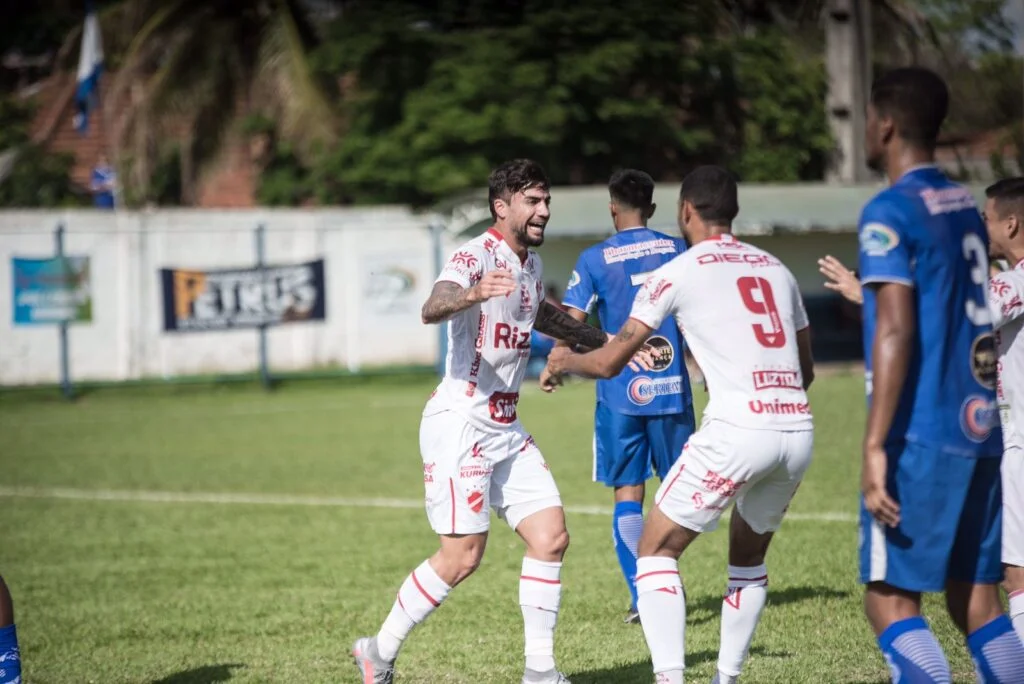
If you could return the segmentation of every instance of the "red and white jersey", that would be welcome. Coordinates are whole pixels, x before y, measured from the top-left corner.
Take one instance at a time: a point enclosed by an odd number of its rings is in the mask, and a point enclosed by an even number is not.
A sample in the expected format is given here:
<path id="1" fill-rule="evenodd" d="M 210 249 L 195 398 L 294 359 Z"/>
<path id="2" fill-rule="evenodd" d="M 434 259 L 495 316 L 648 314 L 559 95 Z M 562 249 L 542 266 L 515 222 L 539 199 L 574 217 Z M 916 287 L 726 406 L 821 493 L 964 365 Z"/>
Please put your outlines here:
<path id="1" fill-rule="evenodd" d="M 493 298 L 455 314 L 448 322 L 448 346 L 445 375 L 425 410 L 424 415 L 449 409 L 459 412 L 472 424 L 483 429 L 504 429 L 517 421 L 517 404 L 531 349 L 531 332 L 540 305 L 544 298 L 541 258 L 530 250 L 524 263 L 496 231 L 492 228 L 482 235 L 462 245 L 450 258 L 435 282 L 451 281 L 467 289 L 476 284 L 487 271 L 508 269 L 519 284 L 517 290 L 507 296 Z"/>
<path id="2" fill-rule="evenodd" d="M 635 297 L 631 317 L 654 329 L 668 316 L 674 316 L 688 346 L 705 377 L 710 397 L 704 416 L 748 429 L 802 430 L 814 427 L 800 367 L 796 333 L 809 325 L 795 277 L 775 256 L 727 235 L 704 240 L 652 273 Z"/>
<path id="3" fill-rule="evenodd" d="M 1012 269 L 992 277 L 989 283 L 989 308 L 992 315 L 997 351 L 997 394 L 1005 446 L 1014 445 L 1024 447 L 1024 333 L 1024 260 Z"/>

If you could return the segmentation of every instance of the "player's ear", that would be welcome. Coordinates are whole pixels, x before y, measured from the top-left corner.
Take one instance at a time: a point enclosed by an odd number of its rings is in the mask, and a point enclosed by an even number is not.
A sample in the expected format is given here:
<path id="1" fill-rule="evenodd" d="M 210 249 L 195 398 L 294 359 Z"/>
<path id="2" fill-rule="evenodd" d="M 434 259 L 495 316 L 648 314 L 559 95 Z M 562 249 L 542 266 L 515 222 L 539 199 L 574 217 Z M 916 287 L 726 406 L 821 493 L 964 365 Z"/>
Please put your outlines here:
<path id="1" fill-rule="evenodd" d="M 611 201 L 608 206 L 611 217 L 614 219 L 617 214 L 617 207 L 615 202 Z"/>
<path id="2" fill-rule="evenodd" d="M 649 208 L 646 215 L 646 218 L 649 219 L 654 215 L 656 208 L 656 203 L 652 203 Z"/>
<path id="3" fill-rule="evenodd" d="M 508 213 L 509 205 L 504 200 L 499 198 L 494 200 L 493 205 L 495 215 L 500 219 L 504 219 Z"/>
<path id="4" fill-rule="evenodd" d="M 893 117 L 886 115 L 879 115 L 877 121 L 878 121 L 877 126 L 880 142 L 884 144 L 888 143 L 896 132 Z"/>
<path id="5" fill-rule="evenodd" d="M 1019 216 L 1015 213 L 1011 213 L 1007 219 L 1008 237 L 1011 239 L 1015 238 L 1018 234 L 1021 228 L 1021 224 Z"/>

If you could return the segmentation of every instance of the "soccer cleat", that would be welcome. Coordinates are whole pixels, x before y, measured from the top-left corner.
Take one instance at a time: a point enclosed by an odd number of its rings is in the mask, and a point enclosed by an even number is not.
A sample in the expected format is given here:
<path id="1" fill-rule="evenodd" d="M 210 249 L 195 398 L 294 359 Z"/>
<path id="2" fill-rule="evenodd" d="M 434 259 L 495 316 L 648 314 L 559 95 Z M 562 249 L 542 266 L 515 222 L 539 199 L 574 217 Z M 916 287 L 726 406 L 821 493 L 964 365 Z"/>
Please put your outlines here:
<path id="1" fill-rule="evenodd" d="M 555 670 L 551 670 L 544 672 L 538 672 L 527 668 L 523 674 L 522 684 L 571 684 L 570 680 L 562 673 Z"/>
<path id="2" fill-rule="evenodd" d="M 627 613 L 623 620 L 624 624 L 640 624 L 640 616 L 638 610 L 635 605 L 631 605 L 627 612 Z"/>
<path id="3" fill-rule="evenodd" d="M 352 648 L 352 655 L 356 665 L 362 675 L 361 684 L 394 684 L 394 663 L 383 660 L 378 653 L 375 638 L 371 637 L 363 637 L 356 640 Z"/>

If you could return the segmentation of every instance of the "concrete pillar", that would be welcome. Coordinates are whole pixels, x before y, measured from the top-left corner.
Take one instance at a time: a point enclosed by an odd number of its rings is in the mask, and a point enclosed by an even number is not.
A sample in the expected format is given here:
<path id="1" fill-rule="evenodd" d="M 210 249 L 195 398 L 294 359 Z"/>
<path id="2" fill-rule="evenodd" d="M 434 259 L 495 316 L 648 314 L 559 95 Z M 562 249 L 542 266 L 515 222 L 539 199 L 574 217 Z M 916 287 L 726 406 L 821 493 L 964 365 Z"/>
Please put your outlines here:
<path id="1" fill-rule="evenodd" d="M 828 0 L 825 11 L 827 66 L 829 89 L 827 100 L 827 112 L 837 149 L 835 156 L 826 176 L 827 181 L 833 183 L 848 183 L 865 182 L 873 179 L 873 174 L 866 166 L 864 158 L 864 114 L 872 77 L 871 62 L 870 0 Z"/>

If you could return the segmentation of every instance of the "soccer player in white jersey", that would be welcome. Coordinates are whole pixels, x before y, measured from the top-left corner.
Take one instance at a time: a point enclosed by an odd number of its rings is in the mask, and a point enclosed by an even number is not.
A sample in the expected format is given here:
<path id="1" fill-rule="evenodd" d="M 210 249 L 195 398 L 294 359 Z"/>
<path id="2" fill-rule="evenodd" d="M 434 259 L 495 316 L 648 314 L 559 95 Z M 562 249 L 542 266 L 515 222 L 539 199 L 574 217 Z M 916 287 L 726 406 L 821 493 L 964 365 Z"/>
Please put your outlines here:
<path id="1" fill-rule="evenodd" d="M 351 651 L 365 684 L 388 684 L 394 680 L 394 662 L 404 639 L 444 601 L 450 590 L 477 569 L 486 545 L 491 508 L 514 529 L 527 545 L 518 590 L 525 631 L 525 683 L 566 684 L 570 681 L 555 668 L 553 641 L 561 593 L 560 570 L 569 539 L 558 489 L 536 443 L 517 419 L 517 401 L 529 358 L 532 328 L 576 345 L 597 348 L 608 340 L 605 333 L 576 320 L 544 300 L 541 258 L 529 248 L 541 245 L 549 215 L 549 183 L 543 168 L 531 160 L 514 160 L 500 165 L 489 177 L 489 203 L 495 226 L 457 249 L 441 272 L 421 313 L 424 324 L 449 322 L 446 374 L 423 410 L 420 432 L 427 516 L 440 541 L 440 550 L 413 570 L 401 586 L 391 611 L 376 636 L 357 639 Z"/>
<path id="2" fill-rule="evenodd" d="M 986 202 L 983 214 L 990 240 L 989 250 L 991 259 L 1006 259 L 1011 269 L 994 275 L 989 281 L 989 307 L 996 339 L 998 376 L 997 393 L 1003 434 L 1004 448 L 1001 472 L 1003 496 L 1002 560 L 1004 567 L 1004 587 L 1009 595 L 1009 615 L 1017 634 L 1024 642 L 1024 331 L 1024 209 L 1024 176 L 999 181 L 986 189 Z"/>
<path id="3" fill-rule="evenodd" d="M 737 682 L 765 601 L 768 575 L 764 554 L 811 460 L 814 427 L 805 390 L 814 377 L 808 323 L 796 281 L 788 269 L 774 256 L 731 236 L 731 224 L 738 212 L 737 187 L 731 173 L 719 167 L 705 166 L 695 170 L 682 181 L 678 221 L 692 248 L 653 272 L 636 296 L 630 317 L 614 339 L 602 348 L 582 355 L 557 347 L 548 362 L 554 372 L 609 378 L 619 373 L 666 317 L 673 315 L 705 377 L 710 396 L 699 430 L 693 434 L 659 489 L 640 540 L 636 582 L 641 623 L 651 654 L 656 683 L 683 683 L 685 599 L 677 559 L 700 533 L 714 529 L 724 511 L 735 501 L 737 509 L 731 519 L 727 594 L 723 602 L 717 683 Z"/>

